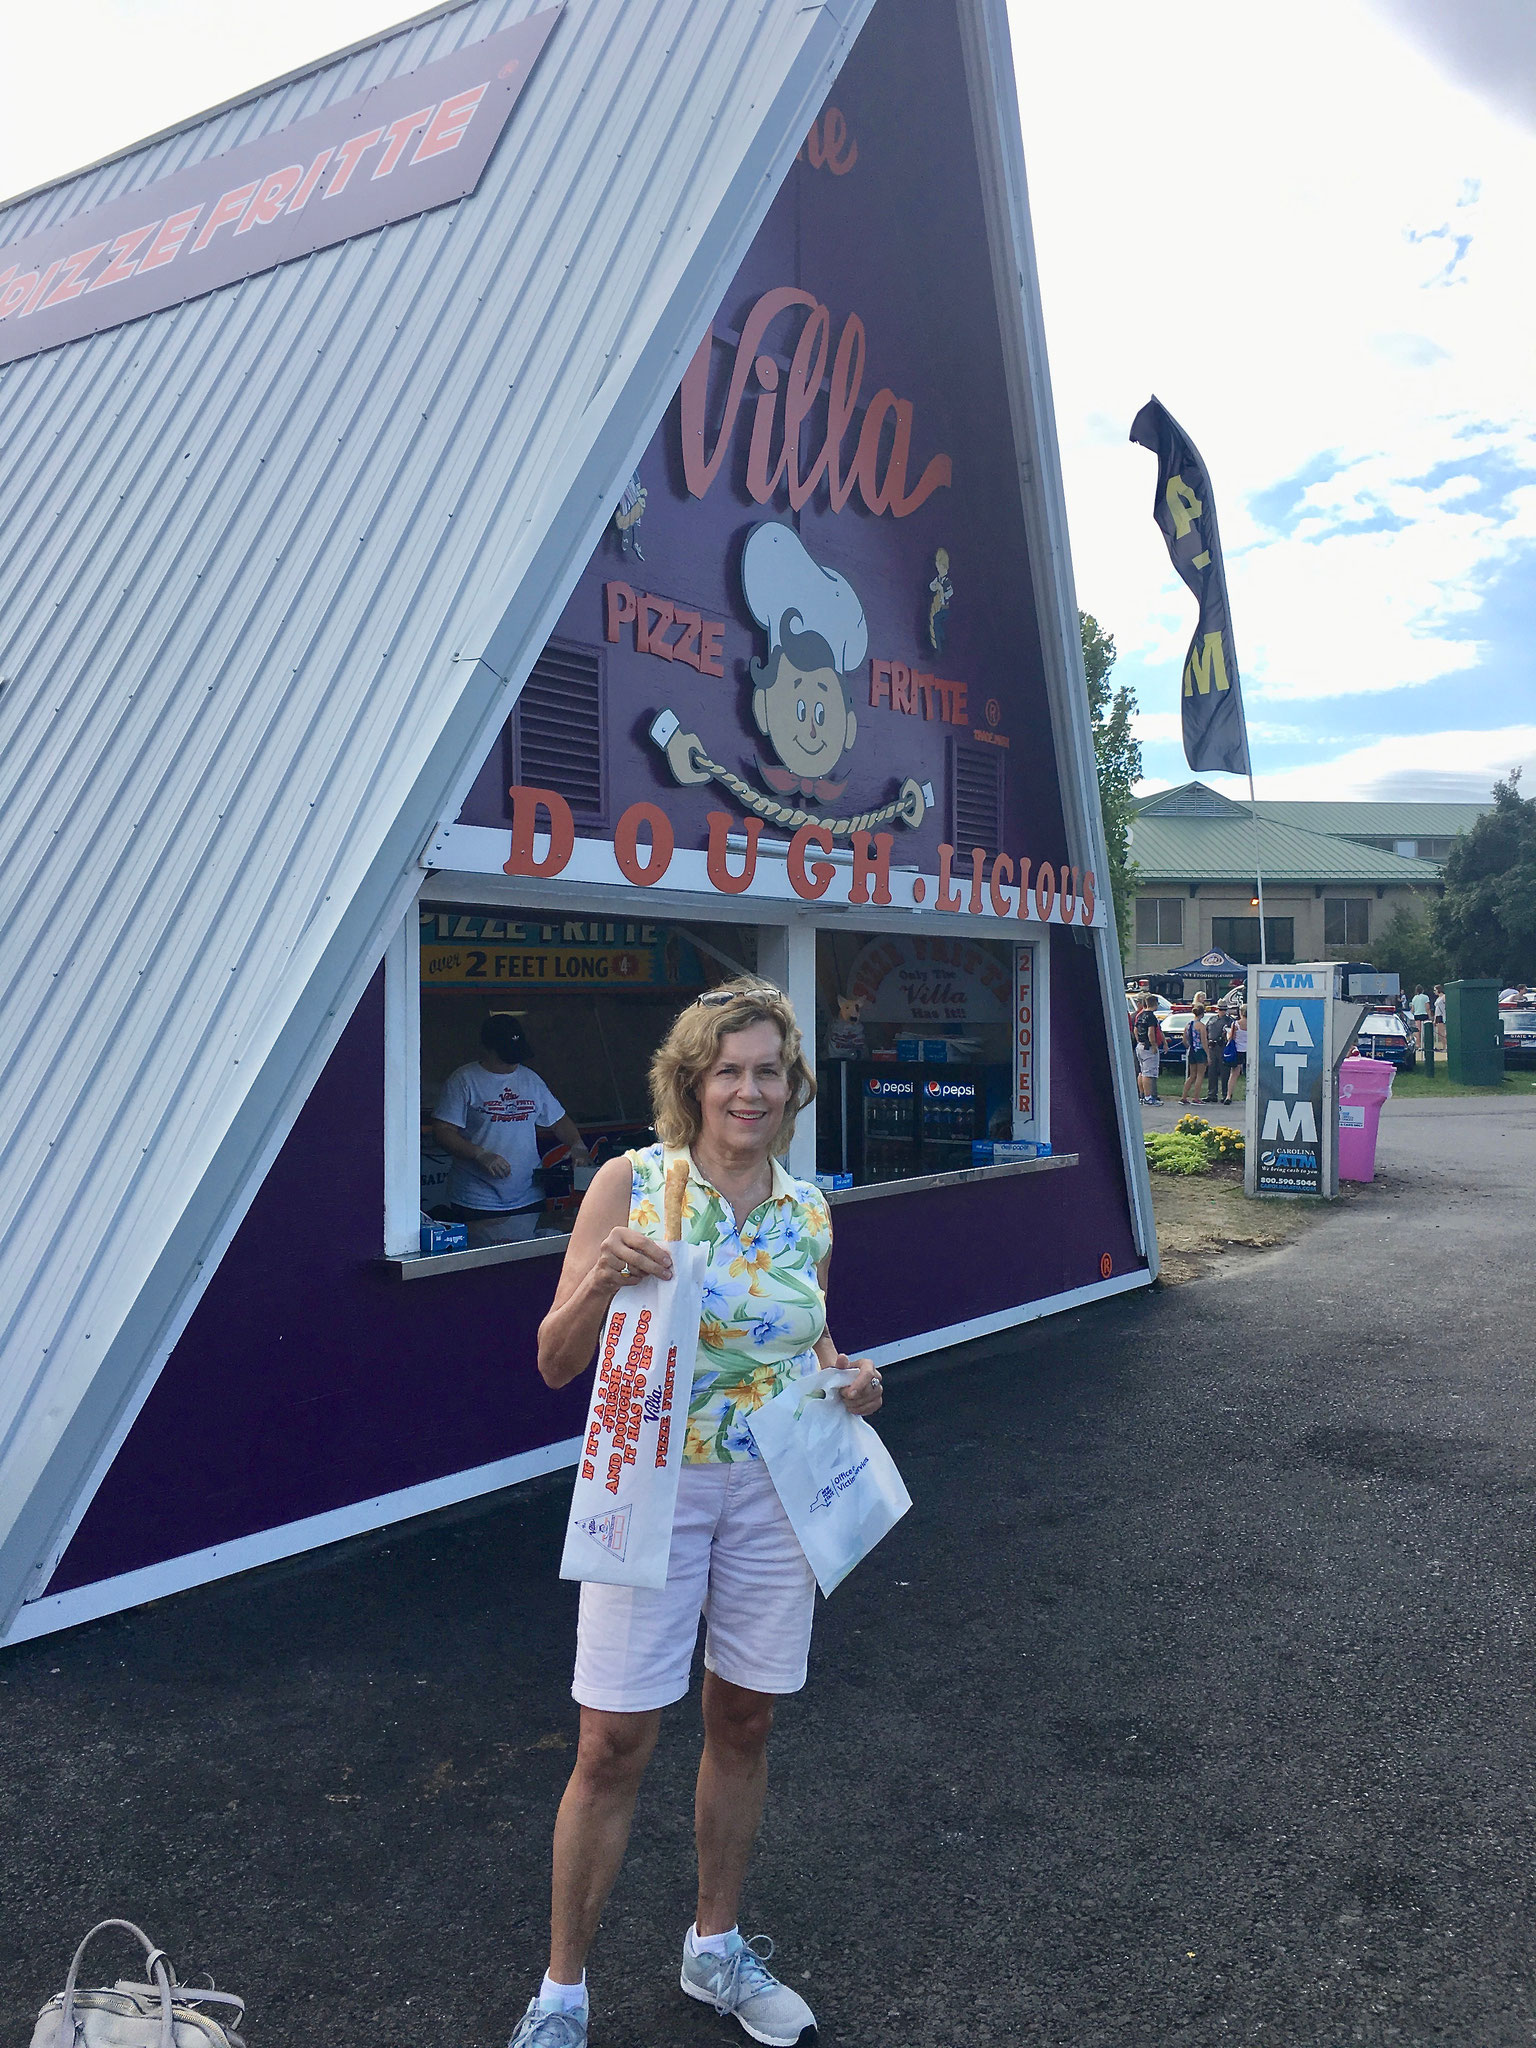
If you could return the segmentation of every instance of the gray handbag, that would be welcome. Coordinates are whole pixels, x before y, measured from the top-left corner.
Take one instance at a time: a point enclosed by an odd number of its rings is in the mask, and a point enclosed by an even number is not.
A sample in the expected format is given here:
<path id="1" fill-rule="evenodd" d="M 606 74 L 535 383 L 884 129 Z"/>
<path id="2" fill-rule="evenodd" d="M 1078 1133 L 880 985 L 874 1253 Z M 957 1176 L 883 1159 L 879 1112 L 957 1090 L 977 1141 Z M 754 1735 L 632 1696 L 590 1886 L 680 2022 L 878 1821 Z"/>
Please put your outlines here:
<path id="1" fill-rule="evenodd" d="M 133 1922 L 109 1918 L 91 1929 L 77 1949 L 63 1991 L 50 1999 L 40 2012 L 30 2048 L 246 2048 L 233 2026 L 243 2019 L 244 2001 L 230 1993 L 181 1986 L 168 1959 Z M 145 1982 L 120 1981 L 112 1988 L 76 1989 L 79 1970 L 88 1944 L 106 1929 L 121 1929 L 133 1935 L 146 1951 Z M 228 2026 L 196 2008 L 209 2004 L 234 2008 Z"/>

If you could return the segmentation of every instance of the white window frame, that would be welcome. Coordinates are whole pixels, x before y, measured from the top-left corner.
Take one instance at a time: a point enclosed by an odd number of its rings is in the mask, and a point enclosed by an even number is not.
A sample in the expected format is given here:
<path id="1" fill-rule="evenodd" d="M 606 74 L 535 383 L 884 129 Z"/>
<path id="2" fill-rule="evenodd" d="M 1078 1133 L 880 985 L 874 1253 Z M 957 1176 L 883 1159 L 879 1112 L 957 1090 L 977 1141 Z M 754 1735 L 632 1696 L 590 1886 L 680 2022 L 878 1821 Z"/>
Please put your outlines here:
<path id="1" fill-rule="evenodd" d="M 1368 895 L 1338 895 L 1324 896 L 1324 946 L 1357 947 L 1371 944 L 1370 929 L 1372 921 L 1371 910 L 1372 898 Z M 1348 931 L 1349 919 L 1348 912 L 1351 904 L 1364 906 L 1365 914 L 1366 934 L 1364 938 L 1351 938 Z M 1327 936 L 1328 911 L 1335 905 L 1339 906 L 1345 929 L 1344 936 L 1336 941 Z"/>
<path id="2" fill-rule="evenodd" d="M 420 944 L 418 906 L 415 900 L 387 947 L 385 958 L 384 1100 L 385 1132 L 384 1247 L 386 1256 L 401 1257 L 420 1253 L 420 1117 Z"/>
<path id="3" fill-rule="evenodd" d="M 388 1258 L 420 1255 L 420 907 L 424 904 L 475 902 L 548 911 L 553 916 L 613 916 L 695 924 L 753 925 L 759 933 L 759 972 L 784 989 L 800 1018 L 813 1019 L 816 1000 L 816 934 L 823 929 L 961 937 L 957 917 L 939 912 L 899 912 L 875 906 L 806 910 L 758 896 L 729 900 L 686 891 L 642 890 L 435 869 L 425 875 L 418 895 L 385 952 L 385 1143 L 384 1248 Z M 1036 1118 L 1027 1135 L 1046 1145 L 1050 1142 L 1051 1073 L 1049 1015 L 1051 926 L 1021 919 L 1010 928 L 1001 922 L 963 935 L 1034 947 L 1036 986 Z M 786 1163 L 798 1178 L 813 1179 L 816 1168 L 815 1118 L 800 1118 Z"/>
<path id="4" fill-rule="evenodd" d="M 1183 946 L 1183 920 L 1184 899 L 1177 895 L 1152 895 L 1151 893 L 1137 897 L 1134 914 L 1136 922 L 1135 945 L 1140 946 Z M 1161 934 L 1162 919 L 1161 912 L 1162 906 L 1170 903 L 1177 906 L 1179 929 L 1177 937 L 1166 939 Z M 1141 911 L 1144 905 L 1157 911 L 1154 921 L 1159 936 L 1152 939 L 1143 939 L 1140 934 Z"/>

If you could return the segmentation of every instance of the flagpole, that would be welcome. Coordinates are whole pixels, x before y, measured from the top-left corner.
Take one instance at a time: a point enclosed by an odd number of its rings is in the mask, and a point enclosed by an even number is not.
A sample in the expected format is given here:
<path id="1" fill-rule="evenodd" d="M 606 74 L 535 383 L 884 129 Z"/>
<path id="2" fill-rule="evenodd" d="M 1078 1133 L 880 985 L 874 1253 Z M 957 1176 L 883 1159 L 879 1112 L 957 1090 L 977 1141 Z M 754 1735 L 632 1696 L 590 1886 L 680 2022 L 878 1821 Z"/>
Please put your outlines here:
<path id="1" fill-rule="evenodd" d="M 1260 821 L 1257 810 L 1253 774 L 1250 761 L 1248 777 L 1250 790 L 1250 807 L 1254 822 L 1255 840 L 1255 866 L 1259 917 L 1260 965 L 1267 966 L 1266 936 L 1262 876 Z M 1244 736 L 1246 749 L 1246 730 Z"/>

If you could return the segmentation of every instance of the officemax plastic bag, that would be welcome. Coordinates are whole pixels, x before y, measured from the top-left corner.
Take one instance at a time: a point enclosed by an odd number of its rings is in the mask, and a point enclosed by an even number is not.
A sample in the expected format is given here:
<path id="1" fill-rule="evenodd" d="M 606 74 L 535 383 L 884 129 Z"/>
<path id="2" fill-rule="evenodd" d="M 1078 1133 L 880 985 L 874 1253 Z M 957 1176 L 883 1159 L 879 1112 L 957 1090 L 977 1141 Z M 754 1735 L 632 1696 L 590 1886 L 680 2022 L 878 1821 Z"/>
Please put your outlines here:
<path id="1" fill-rule="evenodd" d="M 622 1290 L 613 1298 L 599 1347 L 597 1372 L 573 1495 L 560 1573 L 563 1578 L 658 1590 L 666 1584 L 672 1529 L 699 1332 L 707 1247 L 670 1241 L 674 1278 L 664 1281 L 649 1279 Z"/>
<path id="2" fill-rule="evenodd" d="M 751 1431 L 780 1499 L 824 1595 L 829 1595 L 910 1508 L 910 1497 L 891 1456 L 870 1423 L 851 1414 L 834 1391 L 857 1377 L 849 1370 L 822 1369 L 793 1382 L 751 1415 Z"/>

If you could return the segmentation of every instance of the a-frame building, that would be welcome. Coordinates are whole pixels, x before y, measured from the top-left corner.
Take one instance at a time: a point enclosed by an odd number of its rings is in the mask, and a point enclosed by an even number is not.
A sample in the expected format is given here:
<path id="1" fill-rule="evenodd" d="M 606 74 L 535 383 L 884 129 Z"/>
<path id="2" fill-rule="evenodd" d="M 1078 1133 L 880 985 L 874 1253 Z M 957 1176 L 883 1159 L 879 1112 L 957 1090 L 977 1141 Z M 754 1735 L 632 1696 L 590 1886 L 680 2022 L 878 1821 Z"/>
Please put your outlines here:
<path id="1" fill-rule="evenodd" d="M 785 983 L 820 1047 L 821 1106 L 793 1156 L 835 1186 L 839 1329 L 891 1359 L 1150 1280 L 1156 1262 L 1104 856 L 1003 0 L 463 0 L 0 208 L 0 921 L 7 1079 L 0 1119 L 0 1642 L 35 1635 L 566 1463 L 584 1394 L 546 1394 L 527 1352 L 559 1267 L 558 1234 L 422 1255 L 422 1100 L 486 1007 L 518 1007 L 582 1129 L 622 1136 L 645 1120 L 632 1083 L 665 1010 L 738 960 Z M 824 775 L 796 752 L 793 677 L 820 673 L 807 633 L 832 650 L 842 740 Z M 808 574 L 839 595 L 825 618 L 803 595 Z"/>

